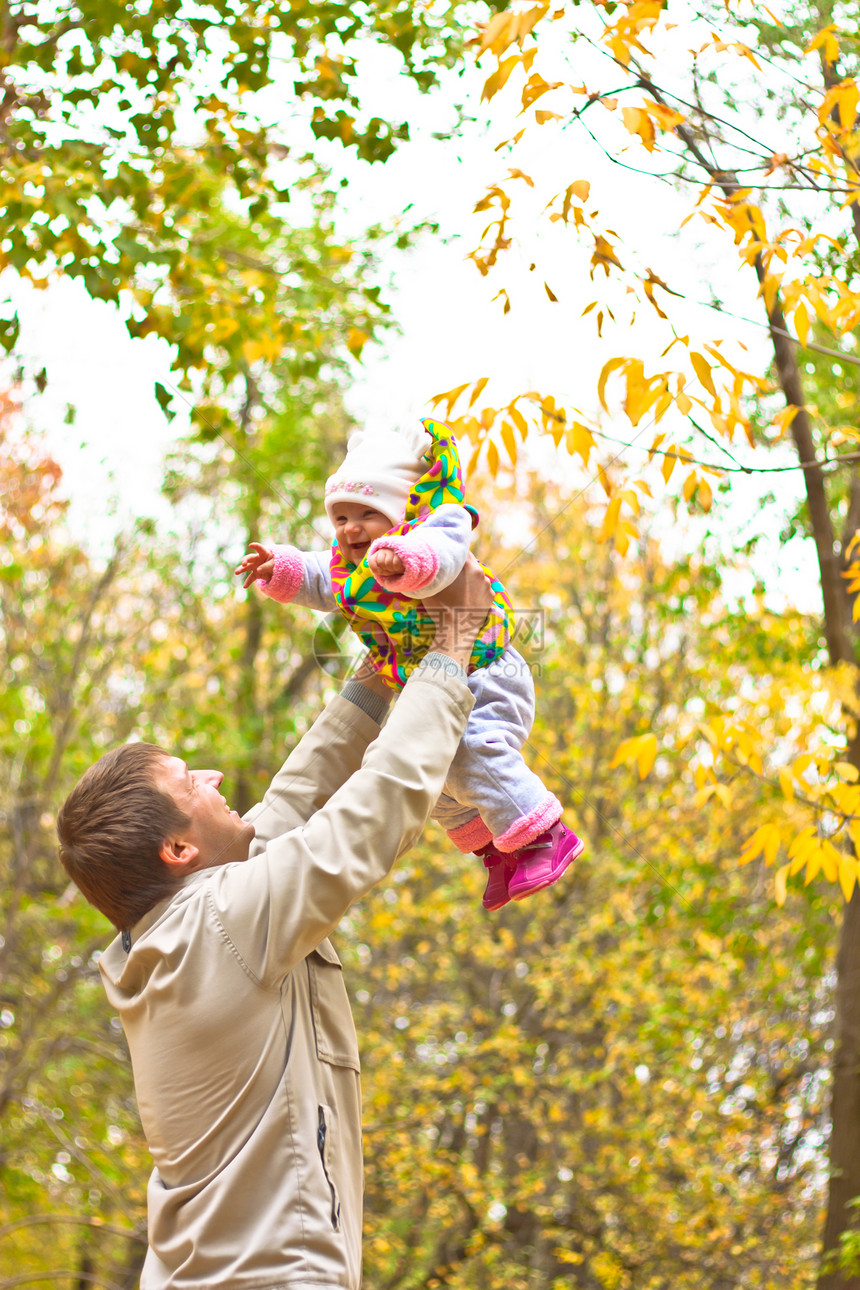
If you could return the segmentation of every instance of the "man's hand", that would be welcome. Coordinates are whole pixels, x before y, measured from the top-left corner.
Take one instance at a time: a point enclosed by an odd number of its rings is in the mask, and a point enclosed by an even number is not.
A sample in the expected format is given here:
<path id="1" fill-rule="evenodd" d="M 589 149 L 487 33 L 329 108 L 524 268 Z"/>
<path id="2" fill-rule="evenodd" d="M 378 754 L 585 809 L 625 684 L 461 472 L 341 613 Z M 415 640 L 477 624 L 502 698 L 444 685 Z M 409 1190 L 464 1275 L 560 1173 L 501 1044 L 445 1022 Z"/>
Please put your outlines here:
<path id="1" fill-rule="evenodd" d="M 387 548 L 382 548 L 371 554 L 368 558 L 368 565 L 375 578 L 387 578 L 402 575 L 405 571 L 405 567 L 401 559 L 394 551 Z"/>
<path id="2" fill-rule="evenodd" d="M 246 575 L 242 586 L 246 589 L 251 586 L 255 580 L 270 581 L 274 573 L 274 552 L 258 543 L 250 543 L 249 549 L 240 564 L 233 572 L 238 575 Z"/>
<path id="3" fill-rule="evenodd" d="M 433 647 L 435 651 L 446 654 L 466 670 L 476 640 L 486 621 L 493 599 L 493 595 L 489 580 L 471 552 L 460 573 L 445 589 L 422 601 L 435 619 L 437 624 Z"/>

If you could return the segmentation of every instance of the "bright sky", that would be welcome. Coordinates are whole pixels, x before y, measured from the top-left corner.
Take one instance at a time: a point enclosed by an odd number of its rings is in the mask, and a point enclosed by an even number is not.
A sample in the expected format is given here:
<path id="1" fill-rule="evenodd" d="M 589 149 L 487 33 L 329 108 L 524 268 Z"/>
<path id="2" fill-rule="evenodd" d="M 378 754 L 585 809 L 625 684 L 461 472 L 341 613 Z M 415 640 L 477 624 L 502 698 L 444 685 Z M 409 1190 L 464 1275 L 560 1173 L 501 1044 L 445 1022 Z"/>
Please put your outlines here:
<path id="1" fill-rule="evenodd" d="M 532 388 L 593 413 L 597 373 L 608 357 L 635 349 L 657 357 L 666 340 L 649 311 L 639 315 L 634 336 L 615 332 L 599 343 L 592 318 L 581 318 L 583 306 L 606 290 L 602 273 L 594 287 L 587 276 L 590 251 L 563 229 L 536 221 L 547 195 L 582 177 L 592 181 L 592 198 L 621 243 L 690 300 L 675 303 L 680 326 L 706 340 L 728 333 L 748 344 L 753 368 L 767 362 L 767 337 L 759 327 L 724 320 L 705 305 L 715 280 L 725 306 L 741 316 L 758 318 L 752 273 L 743 271 L 702 224 L 691 225 L 680 238 L 677 230 L 691 206 L 691 196 L 614 165 L 582 130 L 537 130 L 535 142 L 516 162 L 535 178 L 534 192 L 521 184 L 519 234 L 534 226 L 536 239 L 511 253 L 503 270 L 484 281 L 467 257 L 488 217 L 470 213 L 488 183 L 506 175 L 508 161 L 492 147 L 507 135 L 511 102 L 500 96 L 493 104 L 492 122 L 468 129 L 459 141 L 432 138 L 452 117 L 451 103 L 463 93 L 477 118 L 489 115 L 479 104 L 479 76 L 469 84 L 453 79 L 439 97 L 423 98 L 381 58 L 369 79 L 379 102 L 367 106 L 383 115 L 393 94 L 401 99 L 414 139 L 382 167 L 351 162 L 333 146 L 330 161 L 351 181 L 344 191 L 344 222 L 356 230 L 376 220 L 386 221 L 411 205 L 410 219 L 438 219 L 443 238 L 428 238 L 389 265 L 394 288 L 388 294 L 401 330 L 366 350 L 345 397 L 352 412 L 366 425 L 390 425 L 428 415 L 432 395 L 485 375 L 491 378 L 485 397 L 496 405 Z M 159 492 L 163 452 L 184 428 L 181 417 L 168 424 L 154 399 L 154 381 L 171 384 L 169 346 L 153 339 L 131 342 L 114 309 L 88 299 L 79 285 L 66 281 L 42 293 L 10 283 L 21 320 L 21 348 L 31 361 L 46 365 L 49 385 L 30 410 L 62 465 L 73 504 L 72 521 L 97 548 L 134 514 L 167 515 Z M 785 578 L 802 588 L 816 577 L 799 549 L 783 553 Z M 747 513 L 762 491 L 761 480 L 742 481 L 732 490 Z M 557 477 L 571 476 L 566 460 L 543 449 L 537 460 Z M 492 298 L 504 283 L 514 305 L 507 317 Z M 635 145 L 622 158 L 635 166 L 646 166 L 646 154 Z M 534 259 L 560 301 L 549 302 L 542 276 L 527 269 Z M 77 411 L 72 425 L 63 419 L 70 403 Z M 630 434 L 607 425 L 607 433 Z"/>

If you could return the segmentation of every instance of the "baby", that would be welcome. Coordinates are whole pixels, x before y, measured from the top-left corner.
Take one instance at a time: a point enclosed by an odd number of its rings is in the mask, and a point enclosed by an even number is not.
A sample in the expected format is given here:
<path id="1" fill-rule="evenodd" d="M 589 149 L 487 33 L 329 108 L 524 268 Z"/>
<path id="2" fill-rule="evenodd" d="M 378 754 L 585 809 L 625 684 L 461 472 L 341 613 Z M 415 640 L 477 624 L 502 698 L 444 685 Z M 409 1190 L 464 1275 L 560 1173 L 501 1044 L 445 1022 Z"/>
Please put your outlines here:
<path id="1" fill-rule="evenodd" d="M 236 572 L 278 601 L 342 614 L 367 647 L 371 664 L 393 688 L 402 688 L 412 668 L 432 646 L 435 626 L 421 599 L 443 589 L 457 576 L 467 556 L 478 512 L 466 505 L 456 442 L 446 426 L 426 418 L 413 432 L 355 433 L 349 439 L 345 461 L 325 485 L 325 507 L 336 537 L 330 552 L 303 552 L 293 547 L 252 543 Z M 484 565 L 495 599 L 471 658 L 468 685 L 477 700 L 433 815 L 459 850 L 480 855 L 489 873 L 482 903 L 486 910 L 498 909 L 555 883 L 583 850 L 583 842 L 561 822 L 562 805 L 526 765 L 520 751 L 534 720 L 534 690 L 530 669 L 511 643 L 514 610 L 503 586 Z"/>

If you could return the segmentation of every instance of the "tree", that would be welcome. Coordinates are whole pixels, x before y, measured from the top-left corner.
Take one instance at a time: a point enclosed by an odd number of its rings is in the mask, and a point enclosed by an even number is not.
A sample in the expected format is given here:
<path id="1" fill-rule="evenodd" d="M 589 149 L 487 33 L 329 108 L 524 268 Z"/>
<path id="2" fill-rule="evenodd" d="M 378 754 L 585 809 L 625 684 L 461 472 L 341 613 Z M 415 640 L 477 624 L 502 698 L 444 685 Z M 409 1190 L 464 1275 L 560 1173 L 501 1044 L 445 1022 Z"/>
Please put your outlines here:
<path id="1" fill-rule="evenodd" d="M 4 1248 L 0 1269 L 9 1276 L 33 1257 L 41 1270 L 46 1257 L 82 1273 L 92 1256 L 92 1238 L 103 1223 L 104 1253 L 119 1269 L 132 1267 L 141 1247 L 137 1212 L 142 1196 L 114 1150 L 135 1114 L 130 1104 L 130 1079 L 117 1079 L 124 1054 L 101 1004 L 95 957 L 104 940 L 104 922 L 91 911 L 72 908 L 57 864 L 53 819 L 55 798 L 70 771 L 110 742 L 124 740 L 134 727 L 134 686 L 125 688 L 148 642 L 147 629 L 159 612 L 158 590 L 153 587 L 147 615 L 129 603 L 126 563 L 131 558 L 131 545 L 120 541 L 111 560 L 99 569 L 63 533 L 64 510 L 59 468 L 35 438 L 25 433 L 19 409 L 4 395 L 0 423 L 0 518 L 5 556 L 0 574 L 0 663 L 4 676 L 0 734 L 8 776 L 4 778 L 0 843 L 2 871 L 0 966 L 3 1029 L 0 1038 L 0 1126 Z M 68 1214 L 68 1194 L 88 1196 L 90 1216 Z M 45 1241 L 46 1221 L 56 1240 Z"/>
<path id="2" fill-rule="evenodd" d="M 743 856 L 777 863 L 777 896 L 795 873 L 840 884 L 846 901 L 838 958 L 830 1185 L 820 1289 L 860 1284 L 858 1274 L 827 1271 L 828 1259 L 854 1221 L 850 1203 L 860 1192 L 860 1036 L 858 852 L 857 632 L 854 607 L 860 569 L 855 558 L 858 525 L 857 418 L 852 394 L 814 406 L 799 351 L 835 359 L 840 373 L 856 361 L 852 335 L 858 319 L 858 231 L 856 14 L 824 4 L 794 5 L 782 20 L 770 12 L 747 20 L 736 6 L 703 11 L 682 32 L 689 49 L 681 60 L 670 17 L 660 4 L 633 0 L 611 6 L 510 9 L 493 17 L 476 39 L 477 54 L 489 61 L 485 97 L 516 89 L 523 125 L 507 143 L 514 164 L 529 132 L 581 127 L 612 157 L 633 138 L 627 168 L 672 173 L 693 189 L 692 215 L 723 236 L 727 253 L 746 267 L 773 353 L 772 375 L 752 370 L 725 333 L 703 343 L 673 324 L 674 297 L 686 294 L 668 268 L 640 269 L 637 254 L 601 223 L 590 175 L 569 174 L 548 194 L 547 217 L 591 248 L 591 276 L 603 284 L 587 307 L 601 328 L 620 336 L 630 319 L 616 285 L 631 288 L 630 300 L 653 311 L 651 329 L 665 330 L 663 356 L 684 361 L 663 368 L 639 354 L 613 355 L 602 368 L 595 392 L 606 411 L 626 420 L 662 467 L 666 485 L 674 473 L 683 500 L 693 511 L 708 512 L 715 501 L 712 481 L 743 472 L 774 469 L 760 460 L 766 450 L 785 468 L 782 444 L 792 443 L 804 492 L 804 528 L 816 550 L 823 610 L 824 663 L 832 668 L 843 712 L 838 733 L 825 721 L 809 729 L 801 757 L 762 747 L 740 704 L 703 730 L 712 763 L 699 774 L 699 800 L 717 801 L 726 790 L 725 775 L 764 777 L 782 820 L 777 832 L 771 815 L 749 836 Z M 600 447 L 605 433 L 598 421 L 548 395 L 537 396 L 537 423 L 603 482 L 608 496 L 601 533 L 623 554 L 635 542 L 644 499 L 653 491 L 653 475 L 607 469 L 618 449 Z M 499 273 L 517 233 L 516 189 L 530 177 L 516 163 L 477 205 L 493 214 L 474 259 L 482 273 Z M 500 409 L 481 405 L 459 423 L 477 444 L 485 444 L 491 467 L 529 431 L 529 397 L 523 395 Z M 571 47 L 601 51 L 604 66 L 585 85 L 563 57 Z M 781 65 L 794 80 L 788 95 L 772 78 Z M 764 113 L 763 84 L 781 111 Z M 622 755 L 635 758 L 643 745 L 628 743 Z M 473 403 L 482 398 L 483 380 L 471 390 Z M 451 407 L 463 391 L 451 391 L 446 400 Z M 552 299 L 551 271 L 543 268 Z"/>
<path id="3" fill-rule="evenodd" d="M 41 289 L 60 276 L 78 279 L 92 298 L 115 304 L 133 337 L 159 336 L 171 343 L 172 367 L 155 386 L 163 410 L 190 409 L 193 432 L 203 439 L 245 437 L 262 401 L 283 383 L 304 384 L 314 372 L 325 383 L 385 325 L 387 311 L 375 273 L 374 247 L 383 239 L 405 245 L 414 233 L 402 219 L 396 231 L 373 228 L 356 240 L 334 226 L 338 195 L 324 162 L 335 148 L 347 149 L 367 165 L 382 163 L 410 133 L 395 104 L 387 119 L 365 110 L 363 70 L 366 55 L 384 51 L 422 92 L 433 88 L 462 45 L 453 5 L 419 10 L 396 0 L 350 7 L 339 2 L 253 5 L 240 13 L 222 0 L 207 9 L 157 2 L 136 16 L 131 30 L 122 5 L 56 3 L 43 10 L 24 0 L 6 5 L 0 23 L 0 194 L 4 215 L 0 267 Z M 0 323 L 0 346 L 14 353 L 19 323 L 9 307 Z"/>

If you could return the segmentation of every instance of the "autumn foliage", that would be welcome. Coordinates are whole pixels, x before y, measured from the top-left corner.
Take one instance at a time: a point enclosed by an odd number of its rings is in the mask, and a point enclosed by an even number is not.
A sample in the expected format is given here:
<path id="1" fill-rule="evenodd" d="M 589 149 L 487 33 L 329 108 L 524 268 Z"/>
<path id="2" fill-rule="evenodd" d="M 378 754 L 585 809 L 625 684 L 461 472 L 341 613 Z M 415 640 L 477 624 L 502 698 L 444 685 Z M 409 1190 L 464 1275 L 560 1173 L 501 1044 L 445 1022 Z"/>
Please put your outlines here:
<path id="1" fill-rule="evenodd" d="M 522 309 L 517 256 L 553 311 L 575 300 L 600 356 L 561 387 L 497 393 L 504 372 L 474 373 L 435 399 L 468 447 L 471 489 L 488 489 L 479 538 L 531 624 L 539 716 L 526 754 L 560 796 L 589 849 L 570 882 L 488 920 L 480 908 L 481 866 L 453 855 L 433 829 L 388 884 L 352 911 L 339 937 L 363 1042 L 367 1164 L 366 1283 L 370 1290 L 699 1290 L 704 1285 L 855 1290 L 860 1286 L 860 675 L 860 357 L 860 57 L 857 7 L 798 2 L 777 9 L 734 0 L 675 10 L 657 0 L 591 0 L 580 3 L 212 5 L 189 16 L 161 2 L 139 9 L 132 38 L 123 6 L 88 1 L 67 15 L 14 4 L 2 19 L 0 74 L 0 268 L 39 289 L 65 274 L 120 311 L 132 336 L 170 340 L 174 366 L 157 391 L 165 410 L 190 409 L 191 429 L 165 473 L 177 529 L 137 528 L 99 559 L 69 532 L 60 470 L 11 397 L 0 402 L 0 737 L 8 770 L 0 794 L 0 1288 L 37 1280 L 133 1288 L 140 1269 L 147 1165 L 122 1041 L 100 998 L 95 957 L 109 930 L 65 888 L 50 831 L 57 799 L 105 746 L 139 736 L 221 764 L 242 810 L 339 680 L 339 640 L 299 614 L 288 635 L 278 607 L 236 597 L 224 571 L 259 528 L 307 540 L 308 505 L 351 429 L 342 394 L 351 364 L 383 330 L 390 310 L 376 275 L 378 248 L 410 242 L 402 227 L 345 238 L 323 158 L 338 146 L 374 165 L 410 142 L 407 122 L 365 108 L 359 54 L 368 44 L 395 52 L 401 72 L 427 92 L 453 67 L 477 68 L 494 131 L 496 175 L 462 209 L 471 260 L 505 315 Z M 626 177 L 653 210 L 684 195 L 669 252 L 614 226 L 614 175 Z M 795 606 L 778 566 L 795 539 L 813 555 L 814 602 Z M 533 449 L 550 446 L 554 484 L 533 475 Z M 517 521 L 521 543 L 486 521 L 494 510 Z M 15 354 L 18 320 L 5 309 L 0 341 Z M 96 120 L 99 100 L 115 106 L 112 125 Z M 266 115 L 273 87 L 290 111 Z"/>

